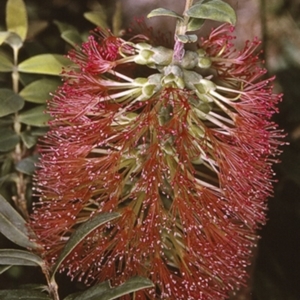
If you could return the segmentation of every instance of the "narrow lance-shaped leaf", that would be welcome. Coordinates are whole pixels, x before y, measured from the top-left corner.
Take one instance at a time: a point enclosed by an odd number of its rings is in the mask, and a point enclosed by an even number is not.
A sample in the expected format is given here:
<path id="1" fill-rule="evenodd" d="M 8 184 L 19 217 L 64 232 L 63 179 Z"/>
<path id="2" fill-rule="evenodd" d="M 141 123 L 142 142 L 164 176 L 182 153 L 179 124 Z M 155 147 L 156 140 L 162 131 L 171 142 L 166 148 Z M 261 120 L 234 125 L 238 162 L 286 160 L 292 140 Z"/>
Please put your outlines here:
<path id="1" fill-rule="evenodd" d="M 197 3 L 190 8 L 185 14 L 190 17 L 192 17 L 200 19 L 208 19 L 221 22 L 227 22 L 233 25 L 236 23 L 236 15 L 234 9 L 228 4 L 220 0 L 213 0 L 203 3 Z"/>
<path id="2" fill-rule="evenodd" d="M 62 72 L 62 68 L 69 65 L 70 63 L 69 59 L 68 59 L 62 55 L 56 54 L 40 54 L 42 55 L 37 55 L 25 60 L 18 65 L 18 69 L 20 72 L 31 73 L 43 74 L 52 75 L 58 75 Z"/>
<path id="3" fill-rule="evenodd" d="M 10 266 L 0 266 L 0 275 L 4 273 L 12 267 Z"/>
<path id="4" fill-rule="evenodd" d="M 30 252 L 22 250 L 14 249 L 0 249 L 0 265 L 11 265 L 32 266 L 39 266 L 43 268 L 44 268 L 44 261 L 38 256 Z"/>
<path id="5" fill-rule="evenodd" d="M 0 299 L 3 300 L 51 300 L 52 298 L 48 295 L 44 293 L 38 291 L 26 289 L 19 289 L 15 290 L 0 290 Z"/>
<path id="6" fill-rule="evenodd" d="M 116 299 L 120 297 L 139 290 L 147 288 L 153 287 L 154 285 L 149 279 L 137 276 L 129 279 L 124 283 L 119 286 L 113 288 L 107 283 L 103 283 L 99 285 L 93 287 L 89 289 L 82 294 L 75 298 L 74 300 L 109 300 Z"/>
<path id="7" fill-rule="evenodd" d="M 23 0 L 9 0 L 7 1 L 6 10 L 6 22 L 7 30 L 15 33 L 24 41 L 26 37 L 28 28 L 28 21 L 25 3 L 24 2 Z"/>
<path id="8" fill-rule="evenodd" d="M 63 299 L 64 300 L 75 300 L 76 297 L 81 294 L 81 292 L 77 292 L 75 293 L 69 294 L 68 296 Z"/>
<path id="9" fill-rule="evenodd" d="M 87 289 L 86 291 L 72 294 L 65 298 L 64 300 L 70 300 L 87 299 L 91 299 L 89 298 L 97 295 L 100 296 L 104 294 L 109 290 L 111 289 L 111 286 L 108 280 L 103 282 L 95 285 Z"/>
<path id="10" fill-rule="evenodd" d="M 174 17 L 178 19 L 183 20 L 182 16 L 179 15 L 175 12 L 174 11 L 163 8 L 158 8 L 153 10 L 146 16 L 149 18 L 153 17 L 162 16 Z"/>
<path id="11" fill-rule="evenodd" d="M 5 198 L 0 195 L 0 232 L 9 239 L 16 244 L 23 247 L 35 249 L 39 248 L 39 245 L 30 240 L 29 235 L 30 237 L 29 231 L 26 225 L 25 221 L 20 215 L 5 199 Z"/>
<path id="12" fill-rule="evenodd" d="M 80 242 L 84 240 L 85 237 L 98 227 L 120 216 L 118 213 L 104 213 L 94 217 L 81 225 L 72 235 L 60 254 L 53 269 L 52 278 L 53 278 L 60 265 L 63 261 L 76 247 Z"/>

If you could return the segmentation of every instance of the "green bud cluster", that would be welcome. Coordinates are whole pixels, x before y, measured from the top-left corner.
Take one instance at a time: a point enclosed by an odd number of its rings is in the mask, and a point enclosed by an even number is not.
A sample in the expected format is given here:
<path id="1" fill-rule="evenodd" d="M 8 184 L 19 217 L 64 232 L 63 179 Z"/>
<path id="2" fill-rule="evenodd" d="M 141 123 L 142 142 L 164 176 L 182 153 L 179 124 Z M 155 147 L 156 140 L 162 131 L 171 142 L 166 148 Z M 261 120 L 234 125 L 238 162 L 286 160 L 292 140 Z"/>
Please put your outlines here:
<path id="1" fill-rule="evenodd" d="M 146 43 L 139 43 L 135 45 L 137 52 L 134 58 L 135 63 L 148 66 L 149 67 L 158 70 L 159 73 L 153 74 L 146 78 L 137 78 L 135 81 L 135 85 L 141 87 L 141 95 L 139 98 L 140 101 L 144 101 L 150 98 L 162 89 L 170 87 L 181 89 L 186 89 L 194 92 L 198 96 L 198 101 L 190 100 L 195 112 L 200 119 L 205 119 L 208 113 L 211 111 L 213 99 L 209 92 L 216 90 L 216 86 L 209 78 L 205 78 L 199 73 L 199 69 L 205 69 L 210 68 L 212 62 L 205 50 L 201 49 L 195 50 L 197 51 L 186 50 L 182 59 L 180 62 L 173 62 L 174 50 L 162 46 L 156 47 L 150 45 Z"/>
<path id="2" fill-rule="evenodd" d="M 147 65 L 148 67 L 158 69 L 163 66 L 167 66 L 171 64 L 173 60 L 174 50 L 162 46 L 154 47 L 149 44 L 145 43 L 139 43 L 135 45 L 137 53 L 134 58 L 134 62 L 141 65 Z M 202 49 L 196 50 L 198 51 L 193 51 L 187 50 L 184 55 L 179 65 L 184 69 L 188 69 L 189 70 L 193 69 L 197 67 L 202 68 L 209 68 L 211 65 L 211 59 L 206 56 L 206 52 Z"/>

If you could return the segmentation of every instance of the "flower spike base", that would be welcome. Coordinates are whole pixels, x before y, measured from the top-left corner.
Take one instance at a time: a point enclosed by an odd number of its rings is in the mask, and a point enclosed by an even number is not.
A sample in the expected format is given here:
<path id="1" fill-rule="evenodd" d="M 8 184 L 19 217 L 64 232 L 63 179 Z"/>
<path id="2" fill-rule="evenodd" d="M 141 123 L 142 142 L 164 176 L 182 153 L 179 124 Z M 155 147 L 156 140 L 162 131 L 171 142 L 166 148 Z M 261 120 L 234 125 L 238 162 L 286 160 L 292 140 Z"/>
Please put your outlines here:
<path id="1" fill-rule="evenodd" d="M 272 163 L 276 161 L 282 134 L 270 120 L 282 95 L 272 94 L 272 79 L 261 79 L 265 72 L 254 52 L 259 45 L 258 41 L 249 42 L 242 51 L 235 50 L 232 41 L 233 26 L 224 25 L 212 31 L 207 39 L 201 38 L 197 51 L 184 51 L 179 60 L 173 49 L 162 46 L 143 35 L 127 41 L 99 29 L 81 48 L 68 54 L 75 65 L 64 72 L 64 83 L 49 103 L 48 110 L 53 117 L 49 132 L 40 145 L 41 158 L 36 176 L 36 188 L 41 200 L 34 208 L 31 224 L 44 248 L 43 255 L 52 266 L 71 235 L 80 224 L 103 212 L 119 212 L 120 217 L 97 228 L 81 242 L 63 262 L 61 266 L 72 277 L 88 283 L 110 280 L 112 285 L 117 285 L 136 275 L 147 277 L 154 282 L 156 287 L 137 292 L 134 299 L 213 299 L 226 299 L 229 292 L 245 283 L 247 266 L 258 238 L 256 231 L 265 221 L 266 200 L 272 193 Z M 130 299 L 129 295 L 121 299 Z"/>

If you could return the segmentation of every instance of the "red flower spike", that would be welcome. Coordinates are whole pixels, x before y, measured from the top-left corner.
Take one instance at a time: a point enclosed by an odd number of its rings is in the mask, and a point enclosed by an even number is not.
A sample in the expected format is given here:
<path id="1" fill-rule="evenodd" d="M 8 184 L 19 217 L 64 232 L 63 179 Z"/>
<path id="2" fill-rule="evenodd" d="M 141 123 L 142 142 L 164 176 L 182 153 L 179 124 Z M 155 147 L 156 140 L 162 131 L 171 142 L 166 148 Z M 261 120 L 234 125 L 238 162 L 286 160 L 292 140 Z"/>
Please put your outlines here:
<path id="1" fill-rule="evenodd" d="M 72 51 L 69 56 L 77 66 L 64 72 L 65 83 L 49 103 L 48 110 L 53 117 L 50 130 L 40 145 L 41 158 L 35 180 L 41 201 L 35 206 L 30 223 L 44 248 L 42 255 L 53 264 L 71 234 L 81 223 L 102 212 L 118 211 L 122 217 L 98 228 L 76 247 L 63 263 L 61 270 L 66 270 L 70 276 L 89 283 L 110 280 L 115 286 L 136 275 L 148 277 L 155 283 L 156 288 L 136 292 L 136 299 L 225 299 L 230 291 L 245 283 L 247 266 L 257 239 L 256 231 L 265 221 L 266 199 L 272 195 L 272 163 L 276 162 L 283 135 L 270 120 L 282 95 L 272 94 L 272 79 L 260 80 L 266 70 L 260 68 L 258 56 L 254 53 L 260 42 L 248 42 L 241 52 L 236 51 L 231 41 L 233 28 L 226 25 L 215 29 L 207 39 L 202 39 L 198 51 L 186 51 L 181 64 L 172 65 L 172 50 L 152 44 L 150 39 L 127 42 L 101 30 L 76 51 Z M 201 76 L 204 67 L 208 77 Z M 133 74 L 146 75 L 135 78 Z M 126 295 L 121 299 L 131 299 Z"/>

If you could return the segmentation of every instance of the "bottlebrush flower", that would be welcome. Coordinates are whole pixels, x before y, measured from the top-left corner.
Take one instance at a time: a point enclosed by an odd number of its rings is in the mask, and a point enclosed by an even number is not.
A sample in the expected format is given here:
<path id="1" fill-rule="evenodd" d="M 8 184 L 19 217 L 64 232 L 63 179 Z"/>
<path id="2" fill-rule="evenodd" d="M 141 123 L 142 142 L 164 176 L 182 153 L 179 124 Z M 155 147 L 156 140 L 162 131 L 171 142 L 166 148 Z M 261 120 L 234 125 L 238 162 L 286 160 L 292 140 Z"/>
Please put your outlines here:
<path id="1" fill-rule="evenodd" d="M 118 211 L 121 217 L 98 228 L 76 247 L 63 263 L 61 270 L 67 270 L 70 276 L 88 282 L 110 280 L 114 286 L 135 275 L 146 276 L 155 283 L 156 288 L 137 292 L 135 299 L 225 299 L 230 291 L 245 283 L 246 269 L 258 238 L 256 231 L 265 222 L 266 200 L 272 193 L 272 165 L 276 160 L 282 134 L 270 119 L 281 96 L 272 93 L 272 79 L 261 79 L 266 71 L 261 68 L 258 56 L 254 53 L 259 45 L 259 41 L 248 42 L 243 50 L 237 51 L 232 43 L 232 26 L 225 25 L 213 30 L 207 39 L 202 39 L 197 51 L 186 51 L 181 61 L 173 63 L 174 51 L 165 47 L 154 45 L 147 38 L 127 41 L 100 30 L 76 51 L 70 51 L 69 58 L 76 64 L 64 73 L 64 83 L 49 103 L 48 111 L 53 117 L 49 132 L 40 145 L 41 158 L 36 176 L 36 186 L 41 200 L 34 208 L 31 224 L 44 248 L 43 254 L 50 265 L 54 263 L 69 237 L 79 225 L 96 214 Z"/>

